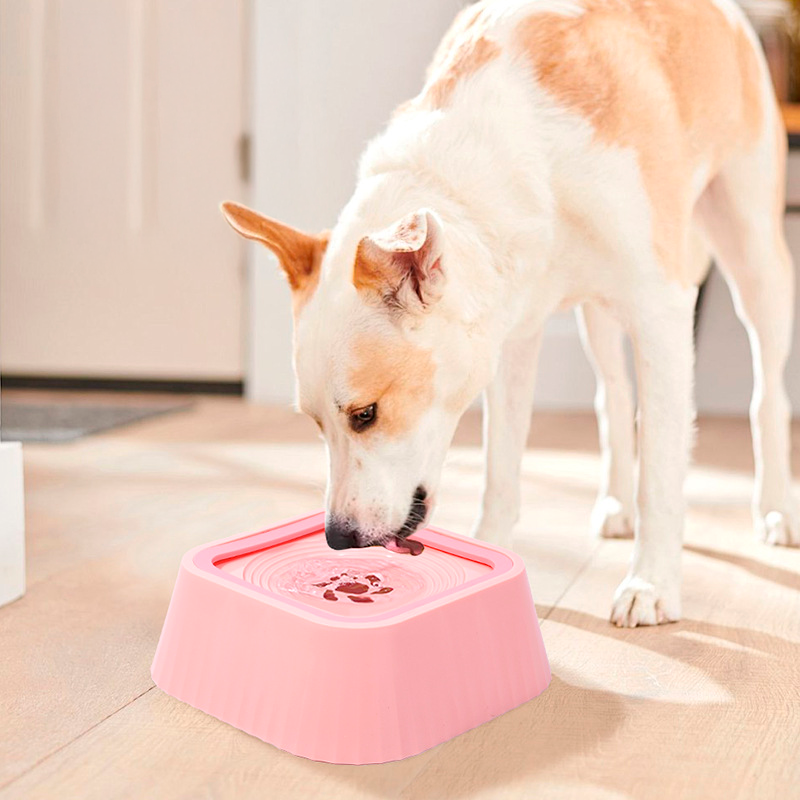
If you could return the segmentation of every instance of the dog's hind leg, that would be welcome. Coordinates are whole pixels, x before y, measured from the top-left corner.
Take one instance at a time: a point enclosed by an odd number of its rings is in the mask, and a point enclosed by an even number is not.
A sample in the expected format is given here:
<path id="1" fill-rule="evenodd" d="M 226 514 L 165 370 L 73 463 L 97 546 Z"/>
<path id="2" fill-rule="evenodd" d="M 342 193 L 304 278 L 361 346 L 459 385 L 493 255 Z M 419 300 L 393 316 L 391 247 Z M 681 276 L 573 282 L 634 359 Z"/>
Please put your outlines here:
<path id="1" fill-rule="evenodd" d="M 529 337 L 509 340 L 504 345 L 496 375 L 485 392 L 483 426 L 486 478 L 481 514 L 473 532 L 476 538 L 503 546 L 510 547 L 512 529 L 519 517 L 520 503 L 520 467 L 529 431 L 541 334 Z"/>
<path id="2" fill-rule="evenodd" d="M 592 516 L 592 529 L 595 535 L 611 538 L 633 537 L 635 514 L 634 491 L 634 413 L 631 387 L 623 348 L 624 334 L 622 327 L 608 312 L 593 304 L 585 304 L 576 311 L 583 346 L 595 372 L 597 384 L 595 402 L 602 459 L 602 473 L 600 489 Z"/>
<path id="3" fill-rule="evenodd" d="M 738 156 L 727 164 L 706 190 L 698 205 L 696 214 L 712 245 L 718 262 L 732 292 L 737 313 L 748 333 L 752 354 L 754 386 L 750 411 L 755 467 L 754 519 L 758 535 L 769 544 L 800 546 L 800 532 L 797 505 L 792 492 L 790 458 L 790 405 L 785 391 L 783 374 L 791 345 L 794 308 L 794 269 L 783 231 L 785 150 L 785 137 L 777 146 L 765 142 L 750 154 Z"/>

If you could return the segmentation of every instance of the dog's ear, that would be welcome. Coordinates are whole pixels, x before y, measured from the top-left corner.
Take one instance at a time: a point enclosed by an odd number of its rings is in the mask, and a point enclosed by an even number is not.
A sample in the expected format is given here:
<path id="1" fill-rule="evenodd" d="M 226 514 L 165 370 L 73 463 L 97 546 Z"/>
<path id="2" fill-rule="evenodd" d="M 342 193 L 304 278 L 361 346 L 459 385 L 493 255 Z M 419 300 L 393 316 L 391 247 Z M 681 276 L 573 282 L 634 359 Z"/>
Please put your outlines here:
<path id="1" fill-rule="evenodd" d="M 392 308 L 412 311 L 426 309 L 441 296 L 444 282 L 442 267 L 442 224 L 434 211 L 422 209 L 407 216 L 380 232 L 364 237 L 359 243 L 354 264 L 353 283 L 358 290 L 377 296 Z"/>
<path id="2" fill-rule="evenodd" d="M 306 291 L 315 285 L 318 275 L 321 259 L 328 242 L 328 232 L 316 236 L 308 234 L 260 214 L 246 207 L 230 202 L 223 202 L 220 207 L 223 214 L 230 225 L 243 237 L 261 242 L 275 254 L 287 277 L 292 291 Z"/>

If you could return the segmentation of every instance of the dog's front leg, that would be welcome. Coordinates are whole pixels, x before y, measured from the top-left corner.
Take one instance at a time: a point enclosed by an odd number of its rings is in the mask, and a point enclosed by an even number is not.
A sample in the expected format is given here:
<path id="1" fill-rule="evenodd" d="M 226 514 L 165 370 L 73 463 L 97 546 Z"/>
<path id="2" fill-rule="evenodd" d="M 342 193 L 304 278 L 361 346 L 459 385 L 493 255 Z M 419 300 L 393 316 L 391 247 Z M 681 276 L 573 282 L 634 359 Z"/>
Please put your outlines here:
<path id="1" fill-rule="evenodd" d="M 688 466 L 692 437 L 693 310 L 697 290 L 680 289 L 673 285 L 656 292 L 652 303 L 640 302 L 631 327 L 635 356 L 640 409 L 638 430 L 639 452 L 639 472 L 634 549 L 629 573 L 616 592 L 610 619 L 618 626 L 652 625 L 680 619 L 681 554 L 685 504 L 683 486 Z"/>
<path id="2" fill-rule="evenodd" d="M 512 529 L 519 516 L 520 504 L 520 468 L 529 430 L 538 356 L 541 343 L 541 332 L 529 337 L 509 340 L 504 344 L 496 375 L 485 391 L 483 428 L 486 469 L 486 480 L 481 513 L 474 532 L 476 538 L 503 546 L 510 546 Z"/>

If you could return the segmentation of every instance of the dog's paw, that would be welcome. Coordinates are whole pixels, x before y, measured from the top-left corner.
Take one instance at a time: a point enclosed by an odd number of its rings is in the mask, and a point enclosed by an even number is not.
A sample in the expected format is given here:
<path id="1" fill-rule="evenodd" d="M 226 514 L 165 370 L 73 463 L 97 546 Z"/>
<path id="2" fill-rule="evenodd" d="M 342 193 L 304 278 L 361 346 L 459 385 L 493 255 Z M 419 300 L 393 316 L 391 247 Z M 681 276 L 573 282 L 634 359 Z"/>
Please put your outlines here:
<path id="1" fill-rule="evenodd" d="M 800 547 L 800 523 L 796 513 L 789 511 L 770 511 L 765 516 L 758 515 L 756 521 L 757 532 L 760 539 L 768 545 L 777 546 Z"/>
<path id="2" fill-rule="evenodd" d="M 620 538 L 625 539 L 632 538 L 634 534 L 634 525 L 635 515 L 632 508 L 627 508 L 616 498 L 612 496 L 599 497 L 592 513 L 592 531 L 595 536 L 602 538 Z"/>
<path id="3" fill-rule="evenodd" d="M 681 615 L 679 590 L 670 590 L 660 589 L 650 582 L 630 575 L 619 586 L 614 597 L 610 620 L 618 627 L 632 627 L 661 624 L 680 620 Z"/>

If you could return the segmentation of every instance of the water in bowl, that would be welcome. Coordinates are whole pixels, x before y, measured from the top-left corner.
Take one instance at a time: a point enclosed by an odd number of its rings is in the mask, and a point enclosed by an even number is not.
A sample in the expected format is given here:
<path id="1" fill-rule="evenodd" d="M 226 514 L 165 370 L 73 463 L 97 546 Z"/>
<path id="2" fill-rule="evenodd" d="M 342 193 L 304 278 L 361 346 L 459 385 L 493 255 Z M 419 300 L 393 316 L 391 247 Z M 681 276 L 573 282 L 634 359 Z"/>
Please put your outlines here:
<path id="1" fill-rule="evenodd" d="M 459 586 L 491 570 L 490 566 L 427 546 L 419 556 L 392 552 L 380 547 L 334 551 L 328 547 L 323 533 L 316 533 L 219 562 L 217 567 L 263 589 L 325 611 L 349 617 L 375 615 L 423 599 Z"/>

